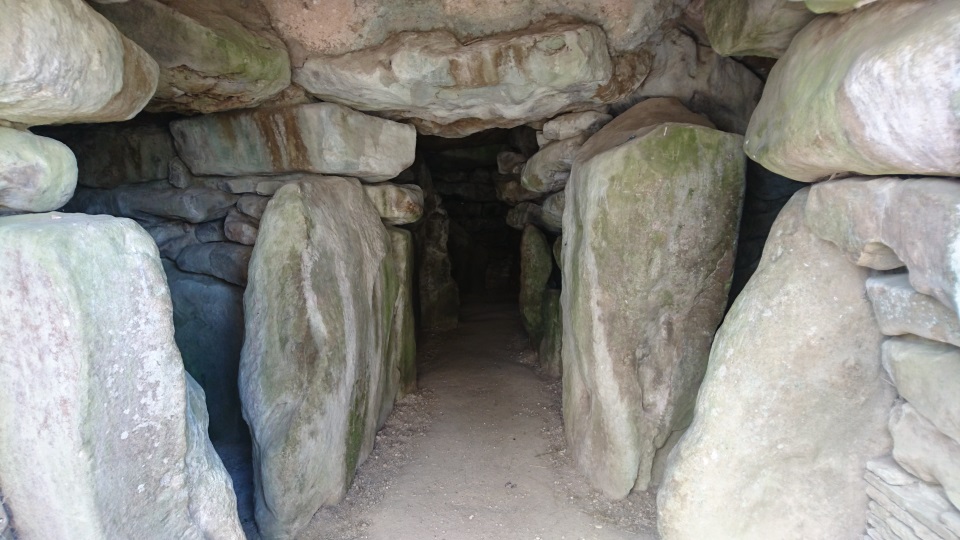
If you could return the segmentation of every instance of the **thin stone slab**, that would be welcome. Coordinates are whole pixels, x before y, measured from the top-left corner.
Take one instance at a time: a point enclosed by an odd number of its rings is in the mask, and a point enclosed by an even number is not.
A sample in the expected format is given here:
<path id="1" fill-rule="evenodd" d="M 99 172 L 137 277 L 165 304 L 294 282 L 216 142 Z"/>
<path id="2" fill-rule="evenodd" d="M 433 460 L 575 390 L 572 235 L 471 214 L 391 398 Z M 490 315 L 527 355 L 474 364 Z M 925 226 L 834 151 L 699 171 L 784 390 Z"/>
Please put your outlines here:
<path id="1" fill-rule="evenodd" d="M 890 417 L 889 428 L 894 442 L 893 457 L 902 467 L 922 480 L 941 485 L 947 497 L 955 507 L 960 508 L 960 443 L 943 434 L 925 418 L 909 403 L 901 403 L 894 407 Z"/>
<path id="2" fill-rule="evenodd" d="M 171 302 L 156 246 L 148 235 L 131 220 L 110 217 L 52 213 L 0 218 L 0 375 L 6 388 L 0 395 L 0 469 L 4 507 L 10 510 L 17 539 L 101 538 L 196 538 L 243 539 L 232 483 L 206 435 L 207 415 L 202 392 L 185 372 L 175 341 Z"/>
<path id="3" fill-rule="evenodd" d="M 957 510 L 947 499 L 942 488 L 921 482 L 918 478 L 912 483 L 897 486 L 889 485 L 874 473 L 868 470 L 864 476 L 867 483 L 866 492 L 870 499 L 912 528 L 917 535 L 925 539 L 960 540 L 960 538 L 945 525 L 951 515 L 958 514 Z M 893 467 L 900 468 L 895 463 Z M 886 464 L 882 467 L 891 467 Z"/>
<path id="4" fill-rule="evenodd" d="M 562 374 L 562 315 L 560 299 L 561 295 L 559 289 L 548 289 L 543 292 L 542 302 L 543 337 L 538 350 L 539 363 L 544 374 L 552 378 L 559 379 Z"/>
<path id="5" fill-rule="evenodd" d="M 231 176 L 301 172 L 353 176 L 372 182 L 384 181 L 395 177 L 413 163 L 416 133 L 413 127 L 367 115 L 333 103 L 318 103 L 285 107 L 258 109 L 206 115 L 174 121 L 170 125 L 179 155 L 194 174 Z"/>
<path id="6" fill-rule="evenodd" d="M 0 119 L 27 125 L 121 121 L 130 119 L 146 105 L 155 91 L 158 78 L 158 65 L 148 54 L 123 35 L 82 0 L 4 0 L 0 7 L 0 86 Z"/>
<path id="7" fill-rule="evenodd" d="M 381 183 L 381 184 L 364 185 L 364 192 L 373 204 L 386 225 L 400 225 L 414 223 L 422 217 L 424 209 L 424 196 L 421 188 L 414 184 L 405 184 Z"/>
<path id="8" fill-rule="evenodd" d="M 520 281 L 519 306 L 522 322 L 534 348 L 538 348 L 544 332 L 543 323 L 543 295 L 553 268 L 553 260 L 550 246 L 544 233 L 534 226 L 529 224 L 524 227 L 520 243 Z"/>
<path id="9" fill-rule="evenodd" d="M 883 344 L 883 362 L 885 369 L 901 395 L 915 407 L 943 433 L 960 443 L 960 405 L 955 398 L 960 395 L 960 349 L 949 345 L 915 338 L 891 338 Z"/>
<path id="10" fill-rule="evenodd" d="M 397 399 L 415 391 L 417 387 L 416 354 L 416 335 L 413 300 L 414 282 L 414 259 L 415 249 L 412 232 L 396 227 L 387 227 L 391 247 L 390 251 L 395 273 L 387 279 L 396 279 L 396 285 L 389 288 L 395 288 L 397 295 L 393 303 L 390 324 L 390 332 L 386 349 L 384 375 L 381 379 L 382 403 L 378 420 L 378 429 L 383 427 Z"/>
<path id="11" fill-rule="evenodd" d="M 610 498 L 623 498 L 633 490 L 643 491 L 660 482 L 653 474 L 654 461 L 668 452 L 664 445 L 674 432 L 686 429 L 715 331 L 723 316 L 735 250 L 736 228 L 744 189 L 745 159 L 740 149 L 742 137 L 682 121 L 646 125 L 640 119 L 670 119 L 672 100 L 647 100 L 611 122 L 591 137 L 581 150 L 566 188 L 566 205 L 563 218 L 564 243 L 562 272 L 564 419 L 567 440 L 576 464 L 593 486 Z"/>
<path id="12" fill-rule="evenodd" d="M 746 134 L 745 153 L 769 170 L 798 181 L 815 182 L 843 172 L 861 175 L 915 175 L 960 176 L 960 109 L 955 105 L 960 83 L 955 71 L 960 59 L 960 4 L 952 0 L 934 0 L 922 2 L 882 1 L 838 16 L 818 17 L 797 34 L 788 50 L 773 67 Z"/>
<path id="13" fill-rule="evenodd" d="M 170 260 L 175 260 L 182 250 L 188 246 L 197 244 L 202 242 L 197 236 L 197 225 L 177 220 L 152 223 L 146 223 L 140 224 L 155 241 L 159 249 L 161 257 Z"/>
<path id="14" fill-rule="evenodd" d="M 69 211 L 91 214 L 106 214 L 152 221 L 160 219 L 175 219 L 195 223 L 200 223 L 225 217 L 237 200 L 237 196 L 215 189 L 196 187 L 184 189 L 169 188 L 164 181 L 158 183 L 124 186 L 108 190 L 78 187 L 73 198 L 65 208 Z"/>
<path id="15" fill-rule="evenodd" d="M 34 135 L 29 132 L 0 127 L 0 215 L 12 212 L 44 212 L 59 209 L 73 196 L 77 181 L 77 162 L 69 148 L 55 140 Z"/>
<path id="16" fill-rule="evenodd" d="M 176 265 L 183 271 L 209 275 L 240 286 L 247 286 L 248 268 L 252 250 L 250 246 L 229 242 L 212 242 L 193 245 L 184 248 L 176 260 Z"/>
<path id="17" fill-rule="evenodd" d="M 570 113 L 558 116 L 548 121 L 543 124 L 542 135 L 546 140 L 559 141 L 583 135 L 591 135 L 608 123 L 613 119 L 612 115 L 596 111 L 586 111 L 575 113 Z"/>
<path id="18" fill-rule="evenodd" d="M 960 347 L 960 323 L 957 313 L 930 296 L 919 293 L 910 285 L 908 274 L 902 274 L 874 276 L 867 280 L 867 292 L 882 332 L 890 337 L 911 334 Z"/>

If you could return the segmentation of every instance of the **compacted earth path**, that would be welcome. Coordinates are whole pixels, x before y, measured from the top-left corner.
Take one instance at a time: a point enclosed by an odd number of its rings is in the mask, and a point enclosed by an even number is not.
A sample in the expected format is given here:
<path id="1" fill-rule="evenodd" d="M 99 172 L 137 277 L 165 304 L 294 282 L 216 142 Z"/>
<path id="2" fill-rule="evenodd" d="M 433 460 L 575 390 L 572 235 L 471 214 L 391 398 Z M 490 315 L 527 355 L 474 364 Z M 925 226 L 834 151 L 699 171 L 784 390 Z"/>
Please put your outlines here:
<path id="1" fill-rule="evenodd" d="M 361 468 L 346 500 L 335 508 L 324 509 L 316 515 L 303 539 L 342 539 L 363 538 L 383 540 L 538 539 L 654 539 L 654 500 L 651 494 L 636 494 L 612 504 L 587 487 L 571 464 L 563 443 L 559 383 L 545 378 L 536 371 L 536 356 L 531 350 L 520 323 L 516 304 L 487 301 L 467 304 L 462 311 L 460 328 L 449 332 L 425 336 L 420 342 L 419 391 L 401 400 L 379 436 L 375 450 Z"/>

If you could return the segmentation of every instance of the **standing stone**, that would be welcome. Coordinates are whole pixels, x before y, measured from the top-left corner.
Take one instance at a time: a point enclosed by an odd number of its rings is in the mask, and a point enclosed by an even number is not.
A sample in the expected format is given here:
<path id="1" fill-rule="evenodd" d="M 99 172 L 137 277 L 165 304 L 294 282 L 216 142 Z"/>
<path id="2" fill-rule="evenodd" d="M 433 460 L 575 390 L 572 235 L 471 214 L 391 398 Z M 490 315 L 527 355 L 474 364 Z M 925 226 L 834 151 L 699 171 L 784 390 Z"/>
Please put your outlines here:
<path id="1" fill-rule="evenodd" d="M 547 22 L 521 32 L 488 36 L 463 45 L 451 33 L 444 31 L 398 33 L 375 47 L 334 57 L 320 56 L 308 58 L 301 69 L 295 70 L 293 79 L 315 97 L 366 111 L 384 111 L 389 117 L 413 120 L 421 133 L 449 137 L 461 137 L 490 128 L 508 128 L 555 115 L 578 105 L 595 105 L 601 101 L 596 97 L 612 79 L 614 71 L 603 30 L 593 25 L 553 23 Z"/>
<path id="2" fill-rule="evenodd" d="M 956 68 L 960 61 L 960 4 L 952 0 L 880 2 L 843 15 L 817 18 L 796 35 L 787 53 L 774 66 L 746 134 L 745 151 L 754 160 L 770 170 L 799 181 L 814 182 L 836 173 L 852 172 L 864 175 L 906 174 L 960 176 L 960 108 L 956 104 L 960 83 Z"/>
<path id="3" fill-rule="evenodd" d="M 623 498 L 634 489 L 643 491 L 660 480 L 652 475 L 655 460 L 664 458 L 669 449 L 664 447 L 671 435 L 687 427 L 714 333 L 723 316 L 733 264 L 736 230 L 744 186 L 745 160 L 740 149 L 742 137 L 685 122 L 643 126 L 642 118 L 663 118 L 670 100 L 647 100 L 604 127 L 582 148 L 566 191 L 562 276 L 563 344 L 563 413 L 568 442 L 577 464 L 594 486 L 610 498 Z M 623 128 L 631 123 L 636 127 L 631 134 Z"/>
<path id="4" fill-rule="evenodd" d="M 29 132 L 0 127 L 0 214 L 11 212 L 45 212 L 60 208 L 72 197 L 77 181 L 77 162 L 69 148 L 55 140 L 37 136 Z"/>
<path id="5" fill-rule="evenodd" d="M 879 361 L 881 336 L 863 289 L 868 272 L 849 263 L 838 249 L 815 236 L 806 226 L 803 214 L 807 190 L 796 193 L 776 221 L 757 272 L 734 303 L 716 337 L 690 428 L 672 453 L 658 500 L 658 527 L 663 540 L 714 538 L 816 540 L 858 537 L 864 529 L 867 500 L 863 476 L 866 461 L 887 452 L 891 444 L 886 428 L 887 414 L 896 392 L 884 379 Z"/>
<path id="6" fill-rule="evenodd" d="M 243 306 L 243 289 L 215 278 L 181 271 L 171 263 L 164 261 L 164 268 L 172 299 L 176 341 L 183 358 L 184 367 L 203 389 L 211 422 L 208 436 L 215 442 L 235 443 L 248 440 L 249 431 L 242 417 L 238 385 L 239 363 L 244 333 Z"/>
<path id="7" fill-rule="evenodd" d="M 576 153 L 587 139 L 588 135 L 582 134 L 572 138 L 559 141 L 550 142 L 528 160 L 524 165 L 521 176 L 521 183 L 524 188 L 531 191 L 542 193 L 549 193 L 558 191 L 566 185 Z"/>
<path id="8" fill-rule="evenodd" d="M 423 192 L 419 186 L 412 184 L 401 185 L 390 183 L 380 183 L 382 184 L 365 185 L 364 190 L 367 196 L 371 201 L 386 225 L 397 225 L 414 223 L 423 216 L 424 199 Z"/>
<path id="9" fill-rule="evenodd" d="M 338 503 L 345 495 L 356 469 L 372 448 L 382 403 L 381 382 L 396 289 L 388 290 L 395 273 L 390 257 L 390 239 L 379 217 L 356 180 L 332 178 L 327 181 L 286 186 L 278 191 L 261 220 L 260 239 L 251 258 L 249 283 L 244 298 L 246 333 L 240 368 L 240 388 L 243 410 L 254 440 L 254 472 L 256 521 L 265 539 L 295 539 L 321 506 Z"/>
<path id="10" fill-rule="evenodd" d="M 948 498 L 956 508 L 960 508 L 960 443 L 943 434 L 908 403 L 901 403 L 894 407 L 890 417 L 889 427 L 893 440 L 893 457 L 905 469 L 924 481 L 942 485 Z"/>
<path id="11" fill-rule="evenodd" d="M 406 230 L 388 226 L 387 231 L 391 242 L 390 256 L 393 262 L 394 272 L 387 278 L 396 282 L 387 287 L 396 291 L 396 297 L 393 302 L 390 317 L 390 332 L 387 344 L 382 390 L 383 398 L 378 421 L 378 429 L 383 426 L 392 410 L 396 399 L 416 390 L 416 358 L 415 323 L 413 309 L 414 246 L 412 233 Z"/>
<path id="12" fill-rule="evenodd" d="M 101 122 L 129 120 L 144 107 L 155 91 L 158 77 L 158 66 L 152 58 L 81 0 L 0 0 L 0 61 L 0 119 L 27 125 L 58 123 Z"/>
<path id="13" fill-rule="evenodd" d="M 185 372 L 175 342 L 170 298 L 155 244 L 133 221 L 105 216 L 43 214 L 0 218 L 0 376 L 7 390 L 0 394 L 0 475 L 5 506 L 12 513 L 16 537 L 22 540 L 62 538 L 194 538 L 243 539 L 230 479 L 206 436 L 206 409 Z"/>
<path id="14" fill-rule="evenodd" d="M 205 2 L 207 10 L 191 2 L 175 2 L 173 7 L 154 0 L 131 0 L 127 2 L 96 6 L 99 12 L 153 57 L 160 65 L 158 88 L 147 110 L 205 114 L 231 109 L 253 107 L 277 94 L 290 85 L 290 61 L 285 47 L 276 36 L 266 32 L 253 32 L 225 14 L 209 8 L 213 2 Z"/>
<path id="15" fill-rule="evenodd" d="M 787 49 L 795 35 L 816 16 L 802 4 L 789 0 L 708 0 L 704 5 L 704 23 L 711 47 L 724 56 L 745 55 L 779 58 Z"/>
<path id="16" fill-rule="evenodd" d="M 543 336 L 539 348 L 539 360 L 541 368 L 546 375 L 552 378 L 560 378 L 562 374 L 562 329 L 561 294 L 559 289 L 548 289 L 543 292 L 542 304 Z"/>
<path id="17" fill-rule="evenodd" d="M 170 124 L 178 152 L 193 174 L 231 176 L 301 172 L 354 176 L 370 182 L 383 181 L 395 177 L 413 163 L 416 135 L 413 127 L 366 115 L 334 103 L 318 103 L 285 107 L 248 110 L 195 117 L 175 121 Z"/>
<path id="18" fill-rule="evenodd" d="M 544 233 L 533 225 L 528 224 L 524 227 L 520 244 L 520 282 L 519 305 L 522 322 L 534 348 L 538 348 L 544 333 L 543 322 L 543 296 L 553 268 L 553 261 L 550 246 Z"/>

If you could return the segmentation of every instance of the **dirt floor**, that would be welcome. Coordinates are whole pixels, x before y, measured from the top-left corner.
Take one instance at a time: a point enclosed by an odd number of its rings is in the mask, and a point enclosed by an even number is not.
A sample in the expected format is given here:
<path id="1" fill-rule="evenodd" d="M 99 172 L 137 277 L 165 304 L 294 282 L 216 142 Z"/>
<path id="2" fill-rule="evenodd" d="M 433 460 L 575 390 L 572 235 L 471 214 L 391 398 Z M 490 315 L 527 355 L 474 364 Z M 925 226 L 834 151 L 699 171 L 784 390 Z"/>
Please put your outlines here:
<path id="1" fill-rule="evenodd" d="M 303 535 L 303 540 L 425 540 L 522 539 L 526 540 L 629 539 L 656 539 L 654 494 L 634 494 L 622 501 L 610 502 L 588 487 L 573 467 L 564 445 L 560 408 L 560 383 L 541 377 L 536 368 L 536 354 L 530 349 L 520 323 L 516 304 L 488 302 L 465 305 L 459 328 L 450 332 L 425 336 L 420 344 L 419 391 L 400 400 L 377 440 L 375 451 L 361 467 L 346 499 L 337 507 L 320 509 Z M 239 487 L 241 515 L 249 538 L 258 538 L 253 521 L 249 487 Z M 244 459 L 241 448 L 226 452 L 225 462 L 234 461 L 234 480 L 246 480 L 235 464 Z"/>

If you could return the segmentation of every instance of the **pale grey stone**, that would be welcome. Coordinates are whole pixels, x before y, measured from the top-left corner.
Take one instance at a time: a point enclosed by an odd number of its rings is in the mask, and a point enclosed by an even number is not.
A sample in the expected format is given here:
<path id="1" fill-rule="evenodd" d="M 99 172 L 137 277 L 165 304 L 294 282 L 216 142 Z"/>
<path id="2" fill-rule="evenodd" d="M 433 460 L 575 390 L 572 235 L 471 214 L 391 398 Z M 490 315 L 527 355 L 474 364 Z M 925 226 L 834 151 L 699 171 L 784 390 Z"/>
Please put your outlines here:
<path id="1" fill-rule="evenodd" d="M 185 247 L 175 261 L 177 266 L 183 271 L 209 275 L 240 286 L 246 286 L 252 247 L 230 242 L 212 242 L 198 244 Z"/>
<path id="2" fill-rule="evenodd" d="M 543 201 L 541 218 L 546 225 L 552 230 L 558 230 L 562 229 L 563 216 L 565 205 L 565 191 L 560 191 L 549 196 Z"/>
<path id="3" fill-rule="evenodd" d="M 915 407 L 943 433 L 960 443 L 960 405 L 955 398 L 960 395 L 960 349 L 948 345 L 916 338 L 891 338 L 883 344 L 883 364 L 901 396 Z"/>
<path id="4" fill-rule="evenodd" d="M 869 471 L 864 477 L 867 483 L 866 492 L 869 498 L 907 525 L 921 538 L 937 540 L 960 540 L 945 524 L 943 516 L 957 512 L 948 500 L 940 487 L 918 481 L 914 483 L 900 486 L 892 486 L 885 483 Z"/>
<path id="5" fill-rule="evenodd" d="M 778 58 L 786 51 L 794 36 L 816 16 L 801 3 L 788 0 L 710 0 L 704 4 L 704 25 L 712 48 L 724 56 L 760 56 Z"/>
<path id="6" fill-rule="evenodd" d="M 158 75 L 158 66 L 152 58 L 81 0 L 3 0 L 0 4 L 0 51 L 4 52 L 0 66 L 0 119 L 27 125 L 65 123 L 122 121 L 131 118 L 145 106 L 155 91 Z"/>
<path id="7" fill-rule="evenodd" d="M 77 162 L 69 148 L 55 140 L 34 135 L 29 132 L 0 127 L 0 214 L 11 212 L 46 212 L 60 208 L 72 197 L 77 181 Z"/>
<path id="8" fill-rule="evenodd" d="M 262 216 L 270 199 L 270 197 L 253 194 L 244 194 L 237 201 L 236 206 L 239 211 L 257 220 L 261 219 Z"/>
<path id="9" fill-rule="evenodd" d="M 857 9 L 877 1 L 878 0 L 788 0 L 792 2 L 805 2 L 807 9 L 815 13 L 842 13 Z"/>
<path id="10" fill-rule="evenodd" d="M 293 79 L 316 97 L 366 111 L 380 111 L 393 118 L 412 120 L 421 133 L 457 137 L 496 127 L 515 127 L 533 120 L 551 117 L 579 105 L 595 105 L 602 101 L 597 97 L 613 78 L 614 69 L 603 30 L 597 26 L 546 22 L 520 33 L 508 33 L 489 36 L 463 44 L 447 31 L 398 33 L 375 47 L 334 57 L 320 56 L 308 58 L 301 68 L 295 70 Z"/>
<path id="11" fill-rule="evenodd" d="M 889 428 L 894 442 L 893 457 L 902 467 L 922 480 L 942 485 L 946 495 L 955 507 L 960 508 L 960 443 L 943 434 L 909 403 L 901 403 L 894 407 L 890 417 Z"/>
<path id="12" fill-rule="evenodd" d="M 585 112 L 570 113 L 558 116 L 544 123 L 542 129 L 542 135 L 545 140 L 558 141 L 568 139 L 582 135 L 591 135 L 608 123 L 613 119 L 612 115 L 596 111 L 583 111 Z"/>
<path id="13" fill-rule="evenodd" d="M 390 256 L 393 262 L 395 277 L 387 277 L 396 280 L 396 298 L 393 303 L 390 318 L 390 331 L 385 354 L 384 375 L 381 379 L 382 401 L 377 424 L 378 429 L 382 428 L 392 410 L 396 399 L 415 391 L 417 386 L 416 357 L 416 334 L 413 302 L 414 280 L 414 257 L 415 249 L 412 232 L 395 227 L 387 227 L 391 247 Z"/>
<path id="14" fill-rule="evenodd" d="M 170 298 L 156 246 L 146 233 L 130 219 L 56 213 L 0 218 L 0 376 L 8 390 L 0 394 L 0 472 L 5 506 L 14 518 L 15 536 L 20 539 L 87 538 L 192 538 L 243 539 L 231 482 L 206 435 L 206 410 L 185 372 L 176 346 Z"/>
<path id="15" fill-rule="evenodd" d="M 383 181 L 394 177 L 413 163 L 416 134 L 412 127 L 367 115 L 333 103 L 318 103 L 285 107 L 257 109 L 207 115 L 173 121 L 170 125 L 179 155 L 194 174 L 233 176 L 300 172 L 354 176 L 372 182 Z"/>
<path id="16" fill-rule="evenodd" d="M 418 185 L 412 184 L 403 185 L 391 183 L 364 185 L 364 192 L 376 208 L 384 223 L 388 225 L 398 225 L 414 223 L 422 217 L 424 208 L 424 198 L 422 190 Z"/>
<path id="17" fill-rule="evenodd" d="M 960 109 L 955 105 L 960 86 L 955 67 L 960 61 L 960 3 L 950 0 L 934 0 L 926 2 L 879 2 L 842 15 L 817 18 L 796 35 L 789 48 L 773 68 L 746 134 L 745 151 L 751 158 L 772 171 L 798 181 L 814 182 L 842 172 L 864 175 L 960 175 Z"/>
<path id="18" fill-rule="evenodd" d="M 718 332 L 696 406 L 693 423 L 671 455 L 665 481 L 658 495 L 658 527 L 663 540 L 715 538 L 760 539 L 829 539 L 854 537 L 864 530 L 867 499 L 862 478 L 867 461 L 888 452 L 891 442 L 885 425 L 896 391 L 884 378 L 880 362 L 880 334 L 863 288 L 869 272 L 848 262 L 839 250 L 816 236 L 806 227 L 803 212 L 808 189 L 796 193 L 776 220 L 757 271 L 733 305 Z M 729 500 L 737 500 L 736 512 L 731 512 Z"/>
<path id="19" fill-rule="evenodd" d="M 327 181 L 286 186 L 277 192 L 261 221 L 260 238 L 250 264 L 250 279 L 244 298 L 246 333 L 240 367 L 240 388 L 244 414 L 254 440 L 256 521 L 262 536 L 275 539 L 297 539 L 320 506 L 336 504 L 345 496 L 356 468 L 371 451 L 383 401 L 381 385 L 397 283 L 389 236 L 357 180 L 334 178 Z"/>
<path id="20" fill-rule="evenodd" d="M 226 239 L 235 242 L 246 245 L 253 246 L 256 242 L 258 234 L 259 222 L 238 210 L 231 209 L 228 213 L 224 222 L 224 235 Z"/>
<path id="21" fill-rule="evenodd" d="M 872 303 L 875 315 L 883 333 L 889 336 L 912 334 L 929 339 L 960 346 L 960 322 L 956 313 L 932 297 L 917 292 L 910 284 L 907 274 L 872 276 L 867 282 L 867 292 Z"/>
<path id="22" fill-rule="evenodd" d="M 215 2 L 204 2 L 206 9 L 191 6 L 191 2 L 159 2 L 155 0 L 130 0 L 121 4 L 103 5 L 95 9 L 158 61 L 160 69 L 157 90 L 147 109 L 154 112 L 169 111 L 184 113 L 209 113 L 231 109 L 254 107 L 276 95 L 290 85 L 290 61 L 285 47 L 278 37 L 269 32 L 253 32 L 226 14 L 210 8 Z"/>
<path id="23" fill-rule="evenodd" d="M 551 142 L 544 146 L 525 163 L 521 175 L 521 184 L 525 189 L 541 193 L 550 193 L 555 192 L 563 188 L 569 179 L 571 167 L 579 149 L 587 139 L 587 135 L 582 134 L 569 139 Z"/>
<path id="24" fill-rule="evenodd" d="M 652 474 L 654 460 L 674 431 L 686 429 L 706 363 L 714 333 L 723 316 L 735 250 L 736 227 L 742 200 L 746 161 L 740 149 L 741 136 L 687 123 L 644 125 L 642 118 L 657 120 L 667 115 L 667 100 L 649 100 L 634 107 L 597 132 L 580 151 L 566 190 L 562 275 L 563 345 L 563 414 L 567 440 L 575 462 L 593 486 L 609 497 L 620 498 L 660 483 Z"/>

